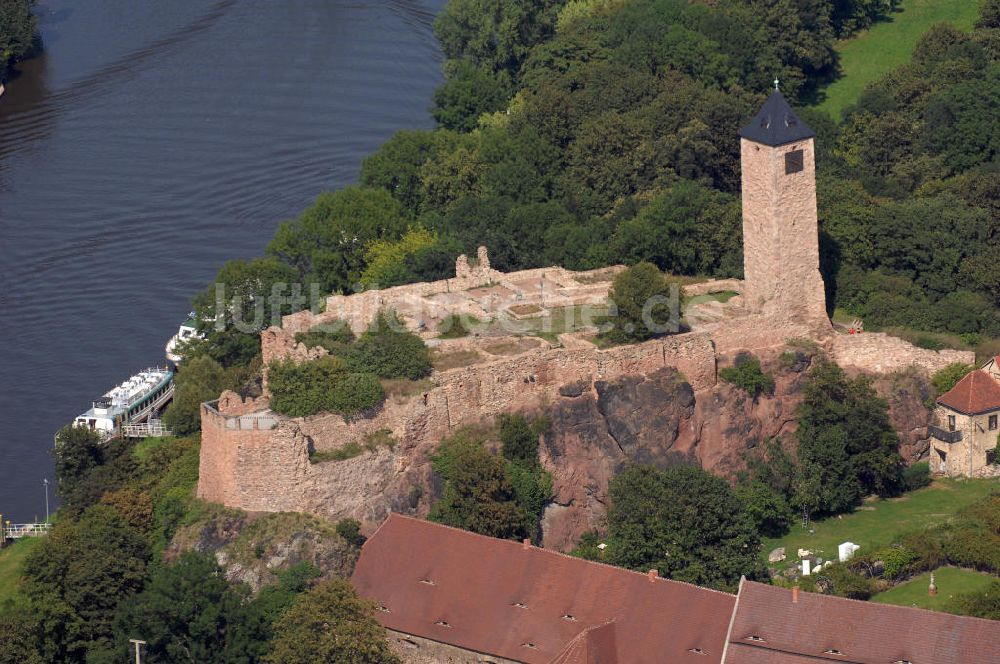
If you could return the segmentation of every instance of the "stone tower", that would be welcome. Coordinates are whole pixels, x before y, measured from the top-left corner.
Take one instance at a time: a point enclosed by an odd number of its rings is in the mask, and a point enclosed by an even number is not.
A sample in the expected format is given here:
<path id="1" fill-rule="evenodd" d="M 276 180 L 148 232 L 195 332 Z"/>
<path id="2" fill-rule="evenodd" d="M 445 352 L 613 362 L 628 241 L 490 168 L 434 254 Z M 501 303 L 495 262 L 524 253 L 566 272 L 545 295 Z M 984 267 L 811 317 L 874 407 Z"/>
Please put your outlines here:
<path id="1" fill-rule="evenodd" d="M 824 285 L 819 269 L 818 228 L 815 175 L 814 132 L 798 118 L 780 92 L 776 90 L 771 95 L 753 121 L 741 130 L 742 196 L 745 276 L 744 299 L 747 307 L 754 313 L 780 317 L 784 321 L 806 322 L 830 325 L 826 315 Z"/>

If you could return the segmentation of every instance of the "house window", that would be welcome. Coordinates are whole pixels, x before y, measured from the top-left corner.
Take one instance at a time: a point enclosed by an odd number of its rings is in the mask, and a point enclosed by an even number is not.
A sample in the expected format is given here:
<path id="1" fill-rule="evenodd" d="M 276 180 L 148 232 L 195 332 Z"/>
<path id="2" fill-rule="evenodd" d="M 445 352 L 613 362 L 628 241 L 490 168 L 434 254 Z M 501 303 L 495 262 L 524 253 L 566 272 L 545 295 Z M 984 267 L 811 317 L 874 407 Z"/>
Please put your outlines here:
<path id="1" fill-rule="evenodd" d="M 998 426 L 998 415 L 994 414 L 994 415 L 989 416 L 988 422 L 988 426 L 989 430 L 997 430 Z"/>
<path id="2" fill-rule="evenodd" d="M 794 150 L 785 154 L 785 169 L 786 175 L 801 172 L 804 168 L 804 156 L 802 150 Z"/>
<path id="3" fill-rule="evenodd" d="M 954 415 L 948 415 L 948 423 L 949 431 L 956 431 L 956 419 Z"/>

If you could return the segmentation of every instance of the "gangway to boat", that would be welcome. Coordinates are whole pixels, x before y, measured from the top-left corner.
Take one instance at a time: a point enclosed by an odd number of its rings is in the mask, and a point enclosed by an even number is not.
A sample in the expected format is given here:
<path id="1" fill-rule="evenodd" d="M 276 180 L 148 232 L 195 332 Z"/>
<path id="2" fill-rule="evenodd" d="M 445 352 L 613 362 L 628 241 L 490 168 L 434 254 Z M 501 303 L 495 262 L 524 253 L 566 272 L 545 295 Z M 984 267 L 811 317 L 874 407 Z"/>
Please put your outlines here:
<path id="1" fill-rule="evenodd" d="M 11 540 L 17 540 L 26 537 L 35 537 L 47 535 L 52 524 L 46 522 L 34 523 L 25 523 L 17 524 L 9 522 L 2 522 L 0 530 L 0 546 Z"/>
<path id="2" fill-rule="evenodd" d="M 149 418 L 146 422 L 126 424 L 122 426 L 122 433 L 123 437 L 128 438 L 165 437 L 173 435 L 172 431 L 165 427 L 161 420 Z"/>

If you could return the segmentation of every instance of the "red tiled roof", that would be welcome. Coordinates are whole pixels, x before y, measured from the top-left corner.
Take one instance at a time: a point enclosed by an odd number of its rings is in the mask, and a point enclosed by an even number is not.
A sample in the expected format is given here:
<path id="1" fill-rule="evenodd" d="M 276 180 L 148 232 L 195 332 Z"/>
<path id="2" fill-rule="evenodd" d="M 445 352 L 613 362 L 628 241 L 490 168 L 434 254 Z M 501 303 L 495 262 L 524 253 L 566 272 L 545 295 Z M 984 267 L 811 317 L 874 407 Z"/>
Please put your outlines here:
<path id="1" fill-rule="evenodd" d="M 486 537 L 416 519 L 393 514 L 365 544 L 351 580 L 361 596 L 373 599 L 384 609 L 376 614 L 379 622 L 389 629 L 528 664 L 548 664 L 554 660 L 567 664 L 664 664 L 709 664 L 720 660 L 735 599 L 732 595 L 583 560 L 520 543 Z M 600 653 L 614 650 L 614 660 Z"/>
<path id="2" fill-rule="evenodd" d="M 937 402 L 965 414 L 977 414 L 993 410 L 1000 409 L 1000 383 L 986 372 L 981 370 L 974 370 L 961 379 L 952 389 L 939 398 Z"/>
<path id="3" fill-rule="evenodd" d="M 741 587 L 725 664 L 804 664 L 835 661 L 850 664 L 891 664 L 895 662 L 911 662 L 915 664 L 1000 664 L 1000 622 L 963 617 L 911 608 L 851 600 L 804 592 L 799 593 L 797 602 L 792 602 L 792 592 L 786 589 L 745 581 Z M 750 640 L 751 635 L 763 641 Z"/>
<path id="4" fill-rule="evenodd" d="M 567 647 L 548 664 L 603 664 L 616 661 L 615 622 L 610 622 L 603 625 L 589 628 L 585 630 L 566 646 Z"/>

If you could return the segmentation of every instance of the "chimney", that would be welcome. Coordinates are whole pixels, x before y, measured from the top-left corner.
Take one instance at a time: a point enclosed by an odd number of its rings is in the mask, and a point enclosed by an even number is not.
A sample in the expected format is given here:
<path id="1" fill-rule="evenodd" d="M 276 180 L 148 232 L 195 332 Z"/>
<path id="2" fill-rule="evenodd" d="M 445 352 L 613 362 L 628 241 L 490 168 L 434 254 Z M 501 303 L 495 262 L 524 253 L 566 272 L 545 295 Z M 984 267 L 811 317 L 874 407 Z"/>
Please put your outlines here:
<path id="1" fill-rule="evenodd" d="M 522 543 L 524 551 L 525 550 L 529 550 L 531 546 L 531 541 L 529 538 L 525 538 Z"/>
<path id="2" fill-rule="evenodd" d="M 650 581 L 653 581 L 658 578 L 658 570 L 654 569 L 652 569 L 648 571 L 648 577 Z"/>
<path id="3" fill-rule="evenodd" d="M 798 603 L 798 599 L 799 587 L 795 585 L 792 589 L 792 601 L 795 605 L 796 604 Z"/>

